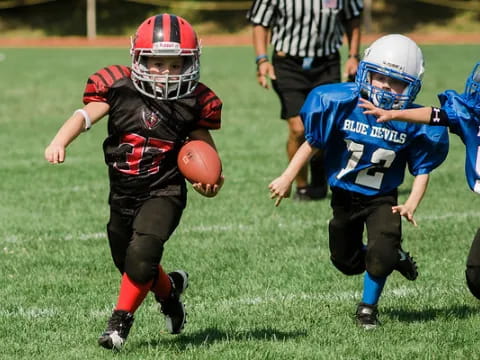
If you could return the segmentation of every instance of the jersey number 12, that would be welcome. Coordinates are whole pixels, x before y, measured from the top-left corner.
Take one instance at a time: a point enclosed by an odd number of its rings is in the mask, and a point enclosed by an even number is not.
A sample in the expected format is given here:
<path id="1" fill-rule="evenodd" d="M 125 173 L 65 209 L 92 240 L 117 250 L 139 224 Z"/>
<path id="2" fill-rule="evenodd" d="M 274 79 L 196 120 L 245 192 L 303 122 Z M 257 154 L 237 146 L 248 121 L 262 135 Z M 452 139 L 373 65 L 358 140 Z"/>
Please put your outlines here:
<path id="1" fill-rule="evenodd" d="M 394 151 L 382 148 L 377 148 L 372 154 L 370 162 L 373 165 L 369 168 L 359 171 L 355 179 L 355 183 L 369 188 L 380 189 L 384 174 L 385 169 L 389 168 L 393 162 L 396 156 Z M 341 179 L 345 175 L 355 169 L 364 154 L 364 145 L 362 144 L 356 143 L 350 140 L 345 140 L 347 144 L 347 148 L 351 155 L 350 156 L 346 165 L 337 175 L 337 179 Z"/>

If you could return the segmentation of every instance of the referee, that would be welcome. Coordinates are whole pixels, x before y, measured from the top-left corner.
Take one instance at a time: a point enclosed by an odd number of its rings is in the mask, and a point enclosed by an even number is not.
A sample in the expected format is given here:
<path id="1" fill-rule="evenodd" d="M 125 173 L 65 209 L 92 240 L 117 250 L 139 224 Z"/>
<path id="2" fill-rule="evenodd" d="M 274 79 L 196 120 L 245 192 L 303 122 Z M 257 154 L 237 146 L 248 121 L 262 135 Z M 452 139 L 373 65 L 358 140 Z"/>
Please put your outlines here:
<path id="1" fill-rule="evenodd" d="M 340 60 L 339 49 L 342 45 L 343 35 L 347 34 L 349 54 L 345 67 L 345 75 L 353 82 L 359 62 L 360 31 L 361 15 L 363 8 L 363 0 L 254 0 L 246 16 L 253 26 L 253 43 L 256 55 L 257 81 L 263 87 L 268 89 L 268 78 L 272 79 L 272 85 L 281 102 L 281 118 L 288 121 L 287 155 L 290 160 L 304 141 L 304 128 L 299 113 L 306 97 L 313 88 L 321 84 L 340 82 Z M 310 160 L 311 176 L 310 185 L 308 181 L 308 167 L 301 170 L 296 178 L 296 192 L 294 197 L 299 200 L 317 200 L 325 198 L 328 190 L 322 154 Z M 273 46 L 273 53 L 270 60 L 267 51 L 269 37 Z"/>

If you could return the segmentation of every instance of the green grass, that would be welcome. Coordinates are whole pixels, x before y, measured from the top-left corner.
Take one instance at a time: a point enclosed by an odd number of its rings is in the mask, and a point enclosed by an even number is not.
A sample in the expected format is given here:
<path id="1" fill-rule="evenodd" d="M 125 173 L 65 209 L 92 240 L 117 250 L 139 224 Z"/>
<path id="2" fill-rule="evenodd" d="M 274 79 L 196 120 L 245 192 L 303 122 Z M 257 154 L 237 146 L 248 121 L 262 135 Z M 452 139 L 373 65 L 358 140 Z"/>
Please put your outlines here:
<path id="1" fill-rule="evenodd" d="M 362 277 L 345 277 L 329 263 L 327 225 L 331 215 L 328 201 L 301 204 L 287 199 L 276 209 L 267 192 L 268 182 L 279 174 L 286 165 L 285 147 L 286 127 L 279 119 L 279 103 L 273 91 L 264 91 L 255 82 L 252 48 L 206 48 L 202 57 L 202 80 L 214 89 L 224 101 L 223 129 L 213 133 L 224 164 L 226 184 L 217 198 L 206 200 L 192 190 L 182 222 L 167 244 L 163 263 L 166 269 L 185 268 L 192 276 L 185 298 L 189 316 L 185 332 L 179 336 L 169 336 L 150 296 L 139 310 L 125 349 L 117 355 L 96 346 L 96 338 L 103 330 L 117 296 L 119 277 L 111 261 L 105 233 L 108 185 L 101 145 L 106 133 L 106 119 L 81 136 L 69 147 L 65 164 L 53 167 L 43 160 L 43 150 L 65 119 L 80 105 L 87 76 L 105 65 L 130 62 L 126 50 L 52 49 L 0 49 L 6 57 L 0 64 L 1 91 L 0 140 L 4 148 L 0 171 L 0 359 L 399 359 L 472 359 L 478 357 L 477 331 L 480 326 L 480 303 L 470 295 L 464 283 L 464 267 L 469 245 L 480 222 L 478 198 L 468 190 L 463 174 L 464 147 L 453 135 L 448 159 L 432 176 L 429 191 L 417 213 L 418 229 L 404 223 L 404 246 L 417 258 L 421 272 L 416 282 L 408 282 L 396 273 L 389 278 L 380 305 L 382 327 L 372 332 L 361 331 L 354 326 L 353 313 L 361 295 Z M 437 104 L 436 93 L 446 88 L 462 89 L 465 78 L 478 57 L 478 46 L 444 46 L 423 46 L 427 65 L 424 88 L 418 103 Z M 412 179 L 408 176 L 399 196 L 404 201 Z"/>

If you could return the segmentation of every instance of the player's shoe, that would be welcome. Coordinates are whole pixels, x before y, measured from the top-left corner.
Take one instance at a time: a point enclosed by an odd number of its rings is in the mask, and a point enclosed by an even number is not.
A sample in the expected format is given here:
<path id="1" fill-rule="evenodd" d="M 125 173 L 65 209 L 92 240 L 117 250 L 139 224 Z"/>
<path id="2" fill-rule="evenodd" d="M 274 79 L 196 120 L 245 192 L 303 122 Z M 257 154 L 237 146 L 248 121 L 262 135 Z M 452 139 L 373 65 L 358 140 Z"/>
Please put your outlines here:
<path id="1" fill-rule="evenodd" d="M 399 271 L 406 279 L 413 281 L 418 277 L 418 271 L 416 263 L 409 253 L 402 250 L 403 249 L 398 249 L 399 255 L 399 259 L 395 270 Z"/>
<path id="2" fill-rule="evenodd" d="M 318 186 L 314 187 L 311 185 L 304 187 L 297 188 L 294 196 L 294 200 L 303 201 L 307 201 L 320 200 L 324 199 L 327 195 L 328 189 L 328 185 L 325 184 L 325 186 Z"/>
<path id="3" fill-rule="evenodd" d="M 124 344 L 128 336 L 129 332 L 134 320 L 134 318 L 132 314 L 126 311 L 120 310 L 114 310 L 112 315 L 109 320 L 107 327 L 103 334 L 98 338 L 98 344 L 103 347 L 109 349 L 120 350 Z"/>
<path id="4" fill-rule="evenodd" d="M 165 315 L 166 327 L 171 334 L 179 334 L 183 329 L 186 322 L 186 313 L 184 305 L 181 300 L 181 296 L 188 286 L 188 273 L 182 270 L 176 270 L 168 274 L 172 287 L 171 293 L 167 299 L 161 299 L 156 296 L 156 300 L 160 303 L 160 311 Z"/>
<path id="5" fill-rule="evenodd" d="M 366 330 L 371 330 L 376 328 L 380 324 L 378 320 L 378 313 L 377 306 L 363 303 L 359 303 L 356 312 L 356 321 L 358 326 Z"/>

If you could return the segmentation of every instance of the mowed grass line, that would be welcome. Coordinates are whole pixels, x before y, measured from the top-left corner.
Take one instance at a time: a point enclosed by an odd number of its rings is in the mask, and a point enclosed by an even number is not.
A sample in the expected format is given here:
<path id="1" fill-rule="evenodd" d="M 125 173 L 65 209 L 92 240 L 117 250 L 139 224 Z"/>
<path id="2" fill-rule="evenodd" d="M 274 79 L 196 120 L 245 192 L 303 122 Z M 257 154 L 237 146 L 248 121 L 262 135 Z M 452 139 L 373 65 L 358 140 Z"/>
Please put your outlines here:
<path id="1" fill-rule="evenodd" d="M 189 316 L 184 335 L 167 335 L 153 298 L 149 296 L 138 312 L 125 350 L 116 355 L 95 345 L 118 295 L 119 275 L 111 262 L 106 236 L 108 182 L 101 147 L 106 131 L 106 119 L 78 138 L 68 150 L 66 164 L 52 167 L 43 160 L 43 149 L 72 110 L 79 108 L 87 76 L 105 65 L 130 62 L 126 49 L 1 49 L 6 59 L 0 63 L 0 75 L 4 83 L 0 91 L 0 139 L 4 147 L 0 186 L 0 359 L 293 359 L 473 359 L 478 353 L 476 331 L 480 326 L 479 305 L 464 285 L 464 266 L 470 243 L 480 222 L 478 197 L 468 190 L 463 174 L 464 146 L 452 135 L 448 160 L 433 173 L 428 193 L 416 215 L 420 227 L 404 223 L 404 247 L 417 258 L 421 276 L 413 283 L 394 273 L 389 279 L 380 306 L 382 327 L 371 333 L 355 328 L 353 314 L 361 295 L 362 277 L 344 277 L 329 262 L 327 230 L 331 212 L 328 201 L 302 204 L 288 199 L 277 209 L 269 199 L 267 184 L 286 167 L 285 147 L 286 127 L 279 119 L 279 103 L 273 92 L 261 89 L 255 82 L 252 48 L 205 48 L 202 57 L 202 80 L 219 94 L 224 102 L 223 129 L 213 133 L 223 161 L 226 183 L 219 197 L 207 200 L 190 189 L 189 203 L 179 227 L 167 244 L 163 262 L 168 271 L 182 267 L 192 275 L 185 299 Z M 425 82 L 417 102 L 434 106 L 437 92 L 446 88 L 462 89 L 465 78 L 479 55 L 477 46 L 423 46 L 426 62 Z M 399 196 L 404 201 L 412 179 L 408 174 Z"/>

